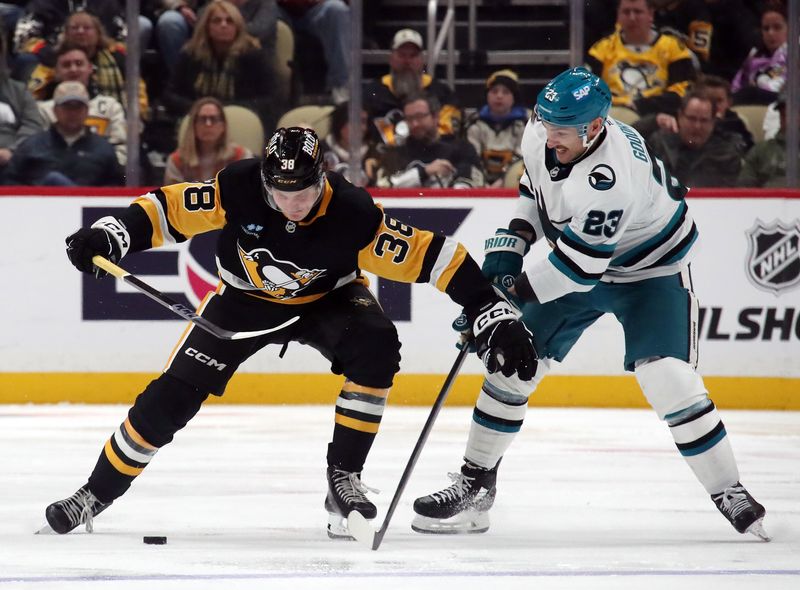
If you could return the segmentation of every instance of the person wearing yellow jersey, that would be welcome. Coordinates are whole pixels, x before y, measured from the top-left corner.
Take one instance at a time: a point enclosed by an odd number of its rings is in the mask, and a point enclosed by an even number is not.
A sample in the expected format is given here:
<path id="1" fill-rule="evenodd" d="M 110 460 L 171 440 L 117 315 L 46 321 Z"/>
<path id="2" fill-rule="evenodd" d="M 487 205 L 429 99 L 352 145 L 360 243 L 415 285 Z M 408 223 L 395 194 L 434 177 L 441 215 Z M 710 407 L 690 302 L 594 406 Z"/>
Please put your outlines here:
<path id="1" fill-rule="evenodd" d="M 615 32 L 592 45 L 588 52 L 587 67 L 607 83 L 612 93 L 612 104 L 633 109 L 641 115 L 663 112 L 673 114 L 677 113 L 681 99 L 696 76 L 691 52 L 678 37 L 665 33 L 660 33 L 653 28 L 654 15 L 653 0 L 619 0 L 617 12 L 617 27 Z"/>

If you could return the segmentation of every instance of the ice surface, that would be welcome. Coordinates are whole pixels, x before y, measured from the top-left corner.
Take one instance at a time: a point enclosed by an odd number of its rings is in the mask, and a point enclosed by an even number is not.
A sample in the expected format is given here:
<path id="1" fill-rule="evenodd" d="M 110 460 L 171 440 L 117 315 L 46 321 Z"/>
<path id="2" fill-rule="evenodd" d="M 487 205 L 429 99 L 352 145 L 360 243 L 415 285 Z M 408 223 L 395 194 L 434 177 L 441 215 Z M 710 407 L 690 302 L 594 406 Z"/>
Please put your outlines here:
<path id="1" fill-rule="evenodd" d="M 0 477 L 0 590 L 24 588 L 71 590 L 80 589 L 219 590 L 351 588 L 364 585 L 382 589 L 593 589 L 800 589 L 800 413 L 721 411 L 740 466 L 742 481 L 767 508 L 766 529 L 773 537 L 771 544 L 737 534 L 720 515 L 677 452 L 665 426 L 648 410 L 533 409 L 502 465 L 490 532 L 482 535 L 419 535 L 410 530 L 412 499 L 449 484 L 446 474 L 460 466 L 471 408 L 444 408 L 379 551 L 371 552 L 358 543 L 328 540 L 326 533 L 324 458 L 333 423 L 333 407 L 208 406 L 158 455 L 128 493 L 95 520 L 94 535 L 78 530 L 65 536 L 32 534 L 44 523 L 44 506 L 73 493 L 86 479 L 104 442 L 125 416 L 125 406 L 0 406 L 0 444 L 3 450 Z M 378 489 L 379 525 L 427 414 L 427 409 L 389 406 L 364 474 L 365 483 Z M 167 535 L 168 545 L 143 545 L 144 535 Z"/>

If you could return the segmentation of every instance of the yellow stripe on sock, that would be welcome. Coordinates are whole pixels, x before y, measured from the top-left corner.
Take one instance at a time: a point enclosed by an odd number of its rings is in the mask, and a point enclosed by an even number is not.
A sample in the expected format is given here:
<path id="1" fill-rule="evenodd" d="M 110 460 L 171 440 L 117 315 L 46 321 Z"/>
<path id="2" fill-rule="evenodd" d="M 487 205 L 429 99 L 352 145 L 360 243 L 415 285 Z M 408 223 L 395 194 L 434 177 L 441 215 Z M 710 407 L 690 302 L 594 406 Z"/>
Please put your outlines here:
<path id="1" fill-rule="evenodd" d="M 383 398 L 387 398 L 390 390 L 389 388 L 374 388 L 360 385 L 347 379 L 342 387 L 342 391 L 354 393 L 363 393 Z"/>
<path id="2" fill-rule="evenodd" d="M 357 431 L 375 434 L 378 432 L 379 427 L 379 423 L 372 423 L 337 414 L 335 417 L 335 423 L 340 425 Z"/>
<path id="3" fill-rule="evenodd" d="M 139 445 L 147 449 L 154 450 L 159 450 L 155 446 L 149 443 L 134 429 L 130 423 L 129 418 L 126 417 L 123 426 L 130 437 L 133 440 Z"/>
<path id="4" fill-rule="evenodd" d="M 106 457 L 115 469 L 124 474 L 130 476 L 135 477 L 142 473 L 144 468 L 138 468 L 132 467 L 124 463 L 115 453 L 111 444 L 110 438 L 105 445 L 104 450 Z"/>

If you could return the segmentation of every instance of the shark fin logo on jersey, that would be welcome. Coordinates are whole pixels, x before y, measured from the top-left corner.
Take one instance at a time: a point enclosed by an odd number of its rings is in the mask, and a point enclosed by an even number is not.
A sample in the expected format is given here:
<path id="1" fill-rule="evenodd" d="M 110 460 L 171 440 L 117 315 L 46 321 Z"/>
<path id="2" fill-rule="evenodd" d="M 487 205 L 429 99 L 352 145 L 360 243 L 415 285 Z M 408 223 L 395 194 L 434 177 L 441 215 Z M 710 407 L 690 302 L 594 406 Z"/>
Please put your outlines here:
<path id="1" fill-rule="evenodd" d="M 608 190 L 613 187 L 616 181 L 616 177 L 614 171 L 610 166 L 604 164 L 600 164 L 595 166 L 588 175 L 589 184 L 595 189 L 601 191 Z"/>
<path id="2" fill-rule="evenodd" d="M 749 243 L 746 266 L 748 278 L 756 288 L 771 292 L 777 296 L 782 292 L 793 288 L 800 284 L 800 221 L 795 220 L 792 225 L 776 220 L 768 224 L 757 219 L 754 225 L 747 233 Z"/>
<path id="3" fill-rule="evenodd" d="M 239 256 L 249 280 L 250 284 L 277 299 L 290 299 L 297 296 L 310 285 L 325 274 L 326 269 L 302 269 L 290 261 L 278 260 L 267 248 L 257 248 L 247 252 L 238 244 Z"/>

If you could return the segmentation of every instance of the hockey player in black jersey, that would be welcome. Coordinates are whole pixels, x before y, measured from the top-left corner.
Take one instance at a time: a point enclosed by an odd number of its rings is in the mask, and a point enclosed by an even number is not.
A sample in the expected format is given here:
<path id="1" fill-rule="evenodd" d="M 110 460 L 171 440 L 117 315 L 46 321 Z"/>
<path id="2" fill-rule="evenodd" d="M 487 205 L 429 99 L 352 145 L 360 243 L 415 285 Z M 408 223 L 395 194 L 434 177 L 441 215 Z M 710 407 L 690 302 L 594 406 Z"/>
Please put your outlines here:
<path id="1" fill-rule="evenodd" d="M 537 364 L 530 334 L 518 319 L 518 312 L 494 291 L 464 247 L 451 239 L 401 223 L 384 214 L 368 193 L 333 173 L 322 173 L 319 140 L 313 131 L 299 128 L 279 129 L 270 139 L 263 160 L 241 160 L 221 170 L 213 181 L 168 185 L 138 198 L 118 217 L 105 217 L 67 237 L 67 255 L 81 272 L 102 274 L 91 261 L 98 253 L 116 263 L 126 254 L 183 241 L 202 232 L 221 229 L 216 252 L 220 283 L 202 302 L 198 314 L 229 330 L 261 330 L 300 316 L 290 327 L 262 336 L 243 340 L 219 340 L 190 323 L 162 372 L 137 398 L 126 418 L 108 440 L 87 483 L 71 496 L 46 508 L 47 523 L 56 533 L 66 533 L 83 523 L 91 531 L 93 518 L 121 496 L 163 446 L 192 419 L 209 394 L 221 396 L 230 378 L 242 362 L 268 344 L 295 341 L 317 349 L 345 379 L 336 403 L 334 431 L 327 455 L 329 536 L 348 537 L 344 517 L 355 509 L 369 519 L 376 517 L 376 508 L 366 496 L 360 474 L 377 431 L 400 358 L 397 331 L 370 292 L 361 269 L 398 281 L 430 283 L 468 310 L 479 355 L 490 370 L 531 380 Z M 214 363 L 198 362 L 199 352 Z"/>

